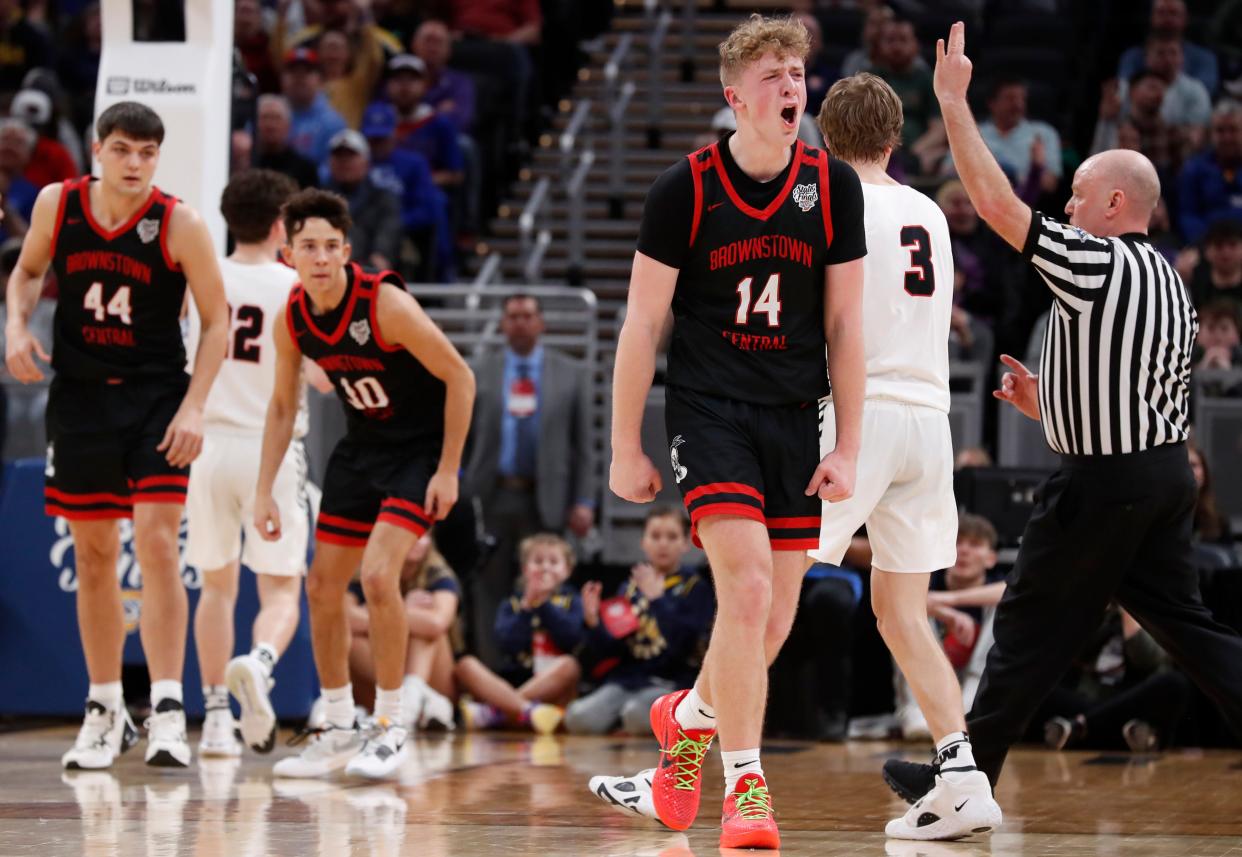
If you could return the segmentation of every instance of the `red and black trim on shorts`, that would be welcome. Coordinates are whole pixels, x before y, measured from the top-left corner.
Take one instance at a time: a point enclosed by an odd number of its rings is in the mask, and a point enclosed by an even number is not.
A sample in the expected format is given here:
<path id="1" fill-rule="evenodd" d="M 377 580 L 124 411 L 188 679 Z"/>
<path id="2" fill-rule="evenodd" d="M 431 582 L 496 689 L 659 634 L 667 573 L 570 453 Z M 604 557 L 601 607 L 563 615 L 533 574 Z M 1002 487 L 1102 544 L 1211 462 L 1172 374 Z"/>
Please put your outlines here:
<path id="1" fill-rule="evenodd" d="M 331 544 L 347 547 L 365 547 L 373 526 L 373 522 L 358 521 L 326 513 L 321 511 L 318 516 L 316 530 L 316 539 Z"/>
<path id="2" fill-rule="evenodd" d="M 698 486 L 685 494 L 684 502 L 691 518 L 692 541 L 697 547 L 702 547 L 697 531 L 697 523 L 704 518 L 715 515 L 730 515 L 754 520 L 766 526 L 773 550 L 803 551 L 819 547 L 820 516 L 780 517 L 767 517 L 764 508 L 764 495 L 757 489 L 744 483 L 734 482 L 717 482 Z"/>
<path id="3" fill-rule="evenodd" d="M 132 518 L 134 505 L 142 503 L 163 503 L 185 505 L 188 488 L 188 476 L 178 475 L 160 475 L 130 480 L 127 494 L 104 492 L 68 492 L 45 484 L 45 513 L 50 516 L 64 518 L 68 520 L 100 520 Z"/>
<path id="4" fill-rule="evenodd" d="M 419 504 L 398 498 L 390 497 L 383 501 L 377 521 L 385 523 L 405 529 L 420 537 L 428 531 L 432 525 L 431 519 Z"/>

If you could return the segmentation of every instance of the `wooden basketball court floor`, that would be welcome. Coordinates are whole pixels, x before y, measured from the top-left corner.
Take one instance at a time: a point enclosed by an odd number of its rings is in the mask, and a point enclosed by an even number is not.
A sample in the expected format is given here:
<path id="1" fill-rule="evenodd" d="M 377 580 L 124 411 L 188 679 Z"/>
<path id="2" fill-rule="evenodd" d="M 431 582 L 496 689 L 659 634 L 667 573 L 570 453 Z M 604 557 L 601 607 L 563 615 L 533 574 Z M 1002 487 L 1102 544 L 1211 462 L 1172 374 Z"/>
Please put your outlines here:
<path id="1" fill-rule="evenodd" d="M 590 774 L 631 772 L 654 764 L 651 740 L 466 734 L 419 737 L 399 782 L 381 785 L 337 778 L 323 781 L 273 780 L 270 761 L 294 750 L 279 745 L 272 757 L 196 761 L 188 770 L 164 771 L 144 766 L 139 745 L 108 772 L 63 772 L 57 759 L 73 739 L 74 729 L 62 728 L 0 734 L 0 857 L 110 857 L 190 855 L 197 857 L 256 857 L 274 855 L 447 857 L 451 855 L 666 857 L 716 856 L 721 785 L 719 757 L 714 751 L 706 769 L 703 813 L 688 834 L 677 834 L 607 808 L 585 789 Z M 763 759 L 781 822 L 784 855 L 890 855 L 929 857 L 1124 855 L 1128 857 L 1242 857 L 1242 755 L 1228 752 L 1177 752 L 1153 758 L 1021 750 L 1012 755 L 998 796 L 1007 815 L 1000 832 L 955 843 L 907 843 L 884 839 L 884 821 L 904 808 L 883 784 L 877 772 L 884 757 L 913 750 L 876 743 L 833 745 L 774 741 Z"/>

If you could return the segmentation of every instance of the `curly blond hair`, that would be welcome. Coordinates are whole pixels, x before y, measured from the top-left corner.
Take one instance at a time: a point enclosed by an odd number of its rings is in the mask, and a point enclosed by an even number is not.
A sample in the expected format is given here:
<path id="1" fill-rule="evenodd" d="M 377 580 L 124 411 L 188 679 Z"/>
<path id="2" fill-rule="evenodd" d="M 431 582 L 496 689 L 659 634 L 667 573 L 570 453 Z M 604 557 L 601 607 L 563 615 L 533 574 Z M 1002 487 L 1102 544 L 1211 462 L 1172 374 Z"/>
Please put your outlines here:
<path id="1" fill-rule="evenodd" d="M 729 86 L 734 82 L 741 70 L 770 52 L 782 58 L 792 56 L 805 61 L 810 49 L 810 36 L 805 26 L 797 19 L 790 17 L 765 17 L 755 13 L 736 27 L 719 46 L 720 66 L 720 78 L 723 86 Z"/>
<path id="2" fill-rule="evenodd" d="M 857 162 L 875 162 L 883 159 L 885 148 L 896 148 L 900 142 L 903 120 L 903 112 L 900 98 L 888 83 L 874 74 L 861 72 L 837 81 L 828 91 L 817 118 L 817 122 L 829 151 L 833 156 L 843 160 Z"/>

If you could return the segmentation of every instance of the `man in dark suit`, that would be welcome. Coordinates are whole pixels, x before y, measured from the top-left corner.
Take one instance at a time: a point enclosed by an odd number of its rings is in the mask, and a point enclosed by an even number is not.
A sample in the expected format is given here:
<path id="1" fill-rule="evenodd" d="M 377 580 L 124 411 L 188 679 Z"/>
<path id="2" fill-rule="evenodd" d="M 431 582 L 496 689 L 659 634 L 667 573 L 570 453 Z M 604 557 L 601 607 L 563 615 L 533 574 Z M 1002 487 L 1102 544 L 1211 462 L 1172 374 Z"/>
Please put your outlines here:
<path id="1" fill-rule="evenodd" d="M 539 344 L 545 325 L 538 298 L 516 293 L 505 300 L 501 325 L 508 346 L 502 351 L 491 351 L 472 363 L 478 387 L 462 494 L 480 500 L 485 528 L 495 540 L 495 550 L 472 583 L 472 617 L 477 655 L 494 668 L 502 660 L 492 637 L 497 605 L 512 592 L 517 542 L 536 531 L 562 532 L 567 529 L 582 538 L 594 525 L 596 489 L 592 450 L 589 439 L 589 374 L 584 364 Z"/>

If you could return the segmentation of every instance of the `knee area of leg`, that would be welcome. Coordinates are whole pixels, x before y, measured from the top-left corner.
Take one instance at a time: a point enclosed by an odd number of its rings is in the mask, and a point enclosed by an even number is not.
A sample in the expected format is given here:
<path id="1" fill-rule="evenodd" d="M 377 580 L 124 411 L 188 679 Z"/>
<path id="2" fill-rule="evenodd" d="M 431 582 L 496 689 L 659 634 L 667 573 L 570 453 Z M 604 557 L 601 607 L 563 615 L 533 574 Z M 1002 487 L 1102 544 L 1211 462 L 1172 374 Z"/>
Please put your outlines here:
<path id="1" fill-rule="evenodd" d="M 727 602 L 723 598 L 718 601 L 721 613 L 727 612 L 731 618 L 766 626 L 772 603 L 772 584 L 770 575 L 757 570 L 739 573 L 729 587 L 730 597 Z"/>
<path id="2" fill-rule="evenodd" d="M 329 580 L 322 576 L 312 575 L 306 579 L 306 592 L 308 601 L 314 604 L 330 604 L 334 602 L 339 602 L 344 598 L 346 587 L 334 581 Z"/>
<path id="3" fill-rule="evenodd" d="M 395 599 L 400 600 L 400 587 L 399 580 L 393 575 L 388 573 L 387 570 L 364 565 L 360 573 L 360 581 L 368 603 L 375 603 Z"/>
<path id="4" fill-rule="evenodd" d="M 177 533 L 161 529 L 154 529 L 149 527 L 144 531 L 135 531 L 133 542 L 135 553 L 141 556 L 170 556 L 177 557 L 179 553 Z"/>

